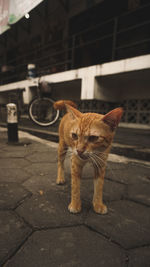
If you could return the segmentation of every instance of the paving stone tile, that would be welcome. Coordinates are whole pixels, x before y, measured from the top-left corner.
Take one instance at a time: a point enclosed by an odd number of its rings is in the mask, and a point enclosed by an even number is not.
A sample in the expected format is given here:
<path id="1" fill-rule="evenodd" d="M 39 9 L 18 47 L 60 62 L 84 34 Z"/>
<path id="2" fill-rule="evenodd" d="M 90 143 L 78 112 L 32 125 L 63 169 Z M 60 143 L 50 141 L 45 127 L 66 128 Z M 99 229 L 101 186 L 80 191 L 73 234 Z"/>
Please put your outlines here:
<path id="1" fill-rule="evenodd" d="M 18 266 L 25 267 L 29 266 L 34 267 L 42 267 L 40 266 L 49 267 L 49 266 L 54 267 L 58 266 L 65 267 L 78 267 L 76 266 L 85 267 L 90 267 L 92 266 L 97 267 L 101 266 L 118 267 L 125 267 L 125 253 L 119 248 L 116 245 L 112 244 L 101 236 L 89 230 L 82 226 L 77 227 L 73 227 L 57 229 L 50 230 L 44 231 L 39 231 L 32 234 L 32 235 L 23 246 L 21 250 L 5 265 L 8 267 L 13 267 Z M 97 248 L 99 248 L 99 253 L 97 253 Z"/>
<path id="2" fill-rule="evenodd" d="M 127 184 L 134 184 L 141 181 L 147 181 L 147 180 L 150 175 L 150 167 L 145 166 L 138 164 L 132 163 L 128 164 L 114 163 L 109 162 L 107 165 L 107 167 L 105 177 L 112 179 L 112 180 Z"/>
<path id="3" fill-rule="evenodd" d="M 150 206 L 150 182 L 146 182 L 148 183 L 137 183 L 133 185 L 128 186 L 128 191 L 127 198 L 133 200 L 147 205 Z"/>
<path id="4" fill-rule="evenodd" d="M 57 152 L 52 150 L 52 151 L 36 152 L 35 152 L 31 155 L 28 156 L 28 160 L 32 162 L 46 162 L 57 163 Z"/>
<path id="5" fill-rule="evenodd" d="M 4 261 L 9 258 L 24 241 L 30 234 L 33 231 L 13 212 L 9 211 L 0 211 L 0 264 L 3 264 Z"/>
<path id="6" fill-rule="evenodd" d="M 32 144 L 31 145 L 31 149 L 29 145 L 27 148 L 28 150 L 32 149 L 33 152 L 46 152 L 53 151 L 57 151 L 57 148 L 51 146 L 51 147 L 45 144 L 39 143 L 40 142 L 35 142 L 31 140 Z"/>
<path id="7" fill-rule="evenodd" d="M 29 163 L 28 166 L 25 167 L 24 170 L 31 175 L 46 175 L 55 176 L 56 178 L 57 174 L 57 168 L 55 163 L 50 163 L 40 162 L 38 163 Z"/>
<path id="8" fill-rule="evenodd" d="M 32 145 L 30 141 L 30 140 L 25 141 L 27 142 L 20 141 L 22 142 L 18 142 L 17 144 L 7 144 L 6 142 L 5 148 L 2 149 L 6 152 L 11 152 L 9 153 L 16 152 L 21 152 L 19 153 L 23 152 L 30 153 L 28 152 L 32 150 Z"/>
<path id="9" fill-rule="evenodd" d="M 104 183 L 103 196 L 104 201 L 109 201 L 118 200 L 122 199 L 125 194 L 126 190 L 125 192 L 126 187 L 125 185 L 110 181 L 106 179 L 105 179 Z M 93 181 L 95 179 L 84 179 L 84 177 L 81 181 L 81 197 L 84 199 L 92 202 L 94 190 Z"/>
<path id="10" fill-rule="evenodd" d="M 104 215 L 100 215 L 96 214 L 91 210 L 86 220 L 87 225 L 88 225 L 100 233 L 102 233 L 107 236 L 112 240 L 118 243 L 125 248 L 132 248 L 145 245 L 150 244 L 150 234 L 149 230 L 150 214 L 150 208 L 130 201 L 120 200 L 122 201 L 116 201 L 109 203 L 108 208 L 108 214 Z"/>
<path id="11" fill-rule="evenodd" d="M 107 167 L 105 175 L 105 177 L 112 180 L 113 181 L 119 182 L 124 184 L 128 184 L 129 177 L 129 173 L 127 168 L 123 170 L 121 169 L 122 170 L 116 169 L 111 169 Z"/>
<path id="12" fill-rule="evenodd" d="M 26 159 L 22 158 L 24 159 L 20 158 L 17 158 L 17 162 L 16 164 L 16 159 L 14 158 L 9 158 L 6 160 L 5 158 L 1 158 L 3 159 L 0 159 L 1 166 L 4 168 L 8 169 L 17 168 L 17 169 L 20 168 L 24 168 L 24 167 L 29 165 L 29 163 Z"/>
<path id="13" fill-rule="evenodd" d="M 25 218 L 25 220 L 35 228 L 39 228 L 56 227 L 72 225 L 83 223 L 83 217 L 86 215 L 89 208 L 86 204 L 84 204 L 84 208 L 82 213 L 76 215 L 72 214 L 68 211 L 68 205 L 70 201 L 68 195 L 61 191 L 61 186 L 59 192 L 54 190 L 51 190 L 43 194 L 35 195 L 34 195 L 29 199 L 25 200 L 16 210 L 17 212 L 20 216 Z"/>
<path id="14" fill-rule="evenodd" d="M 18 142 L 18 144 L 7 144 L 7 142 L 3 144 L 3 150 L 5 153 L 7 152 L 11 154 L 13 154 L 13 152 L 17 154 L 21 153 L 27 155 L 29 155 L 35 152 L 39 153 L 42 152 L 48 152 L 52 150 L 54 151 L 58 150 L 56 148 L 52 148 L 48 146 L 32 140 L 28 139 L 22 139 L 21 137 L 21 141 Z"/>
<path id="15" fill-rule="evenodd" d="M 140 181 L 142 181 L 146 179 L 150 178 L 150 164 L 149 166 L 143 165 L 139 163 L 139 164 L 132 163 L 129 165 L 130 173 L 129 182 L 131 185 L 132 179 L 131 181 L 132 176 L 136 176 L 135 179 L 136 180 L 132 182 L 136 183 L 138 179 Z"/>
<path id="16" fill-rule="evenodd" d="M 124 198 L 126 191 L 126 186 L 122 184 L 116 183 L 109 180 L 105 179 L 104 184 L 104 188 L 103 192 L 104 191 L 103 195 L 104 197 L 104 201 L 110 201 L 119 200 L 123 198 Z"/>
<path id="17" fill-rule="evenodd" d="M 3 143 L 2 144 L 0 139 L 0 151 L 5 151 L 5 146 L 6 148 L 7 144 Z"/>
<path id="18" fill-rule="evenodd" d="M 2 182 L 4 183 L 0 183 L 0 209 L 13 209 L 17 206 L 20 201 L 27 197 L 31 195 L 31 193 L 25 189 L 22 185 L 15 183 L 10 183 Z"/>
<path id="19" fill-rule="evenodd" d="M 108 160 L 107 165 L 108 169 L 117 170 L 122 170 L 122 171 L 126 170 L 127 164 L 128 163 L 114 162 Z"/>
<path id="20" fill-rule="evenodd" d="M 4 152 L 0 154 L 0 159 L 3 158 L 7 158 L 5 159 L 9 158 L 10 161 L 11 159 L 12 158 L 21 158 L 28 157 L 29 154 L 31 154 L 27 151 L 23 151 L 25 150 L 21 151 L 23 150 L 19 151 L 2 151 Z"/>
<path id="21" fill-rule="evenodd" d="M 29 179 L 23 183 L 23 186 L 33 193 L 35 194 L 40 192 L 42 191 L 44 193 L 50 190 L 51 189 L 58 191 L 60 190 L 64 192 L 65 191 L 71 192 L 70 191 L 70 183 L 68 181 L 63 185 L 56 185 L 56 173 L 53 175 L 52 176 L 51 173 L 48 175 L 35 175 L 33 176 Z"/>
<path id="22" fill-rule="evenodd" d="M 11 168 L 3 168 L 1 165 L 0 172 L 0 182 L 14 182 L 21 183 L 28 179 L 30 176 L 31 175 L 24 170 L 25 169 Z"/>
<path id="23" fill-rule="evenodd" d="M 4 135 L 0 130 L 0 148 L 3 147 L 7 146 L 8 144 L 7 145 L 8 139 L 6 135 Z"/>
<path id="24" fill-rule="evenodd" d="M 150 246 L 148 247 L 143 247 L 131 250 L 129 254 L 129 263 L 128 267 L 149 267 L 150 265 Z"/>

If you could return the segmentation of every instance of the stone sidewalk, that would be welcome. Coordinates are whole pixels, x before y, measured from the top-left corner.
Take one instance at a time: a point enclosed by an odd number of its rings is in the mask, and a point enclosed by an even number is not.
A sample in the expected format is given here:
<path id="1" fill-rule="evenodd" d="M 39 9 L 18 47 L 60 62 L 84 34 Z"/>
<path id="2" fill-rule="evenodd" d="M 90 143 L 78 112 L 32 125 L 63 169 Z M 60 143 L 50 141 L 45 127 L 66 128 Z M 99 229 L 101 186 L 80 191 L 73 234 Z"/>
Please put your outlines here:
<path id="1" fill-rule="evenodd" d="M 67 209 L 70 199 L 70 163 L 68 158 L 66 161 L 66 175 L 67 181 L 65 185 L 61 186 L 57 186 L 55 182 L 56 177 L 57 157 L 57 144 L 43 140 L 23 132 L 19 132 L 19 137 L 20 143 L 17 145 L 7 145 L 7 133 L 5 129 L 0 128 L 0 147 L 1 151 L 0 158 L 0 266 L 15 267 L 92 267 L 150 267 L 150 163 L 145 161 L 135 160 L 124 157 L 111 154 L 109 158 L 105 179 L 104 194 L 104 201 L 108 207 L 108 215 L 99 215 L 94 213 L 91 203 L 93 191 L 92 175 L 93 171 L 88 164 L 84 170 L 81 189 L 82 203 L 82 212 L 77 215 L 70 214 Z"/>

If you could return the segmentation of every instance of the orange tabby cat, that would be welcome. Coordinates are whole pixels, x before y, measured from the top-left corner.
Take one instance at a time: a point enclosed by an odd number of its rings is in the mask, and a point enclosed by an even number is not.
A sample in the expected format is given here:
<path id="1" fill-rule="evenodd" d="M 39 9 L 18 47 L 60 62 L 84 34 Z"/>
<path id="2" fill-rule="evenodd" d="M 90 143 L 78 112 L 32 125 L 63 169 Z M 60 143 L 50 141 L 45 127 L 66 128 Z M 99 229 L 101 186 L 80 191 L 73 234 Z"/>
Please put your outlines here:
<path id="1" fill-rule="evenodd" d="M 57 184 L 65 184 L 64 171 L 64 162 L 68 147 L 72 150 L 72 154 L 71 173 L 72 178 L 71 201 L 70 205 L 68 207 L 69 211 L 73 213 L 77 213 L 81 211 L 80 188 L 80 181 L 82 173 L 82 169 L 86 162 L 91 162 L 95 170 L 94 185 L 93 207 L 95 212 L 98 213 L 103 214 L 107 213 L 107 207 L 103 203 L 102 195 L 103 191 L 104 177 L 105 173 L 106 163 L 113 139 L 115 132 L 115 130 L 121 118 L 123 112 L 122 108 L 117 108 L 111 111 L 105 115 L 94 113 L 82 113 L 75 108 L 76 105 L 70 101 L 62 101 L 64 100 L 55 102 L 54 107 L 58 109 L 66 108 L 67 112 L 62 119 L 59 128 L 59 137 L 58 160 L 58 169 Z"/>

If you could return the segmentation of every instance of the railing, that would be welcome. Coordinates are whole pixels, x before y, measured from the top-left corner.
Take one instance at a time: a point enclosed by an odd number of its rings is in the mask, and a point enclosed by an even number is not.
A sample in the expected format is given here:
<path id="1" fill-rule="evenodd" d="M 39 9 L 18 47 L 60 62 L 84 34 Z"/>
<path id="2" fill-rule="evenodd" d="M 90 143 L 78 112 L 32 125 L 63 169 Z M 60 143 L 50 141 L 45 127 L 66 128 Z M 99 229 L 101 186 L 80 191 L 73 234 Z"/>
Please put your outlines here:
<path id="1" fill-rule="evenodd" d="M 50 43 L 32 50 L 25 54 L 18 56 L 14 60 L 7 62 L 7 65 L 13 66 L 12 70 L 5 73 L 1 73 L 0 78 L 0 84 L 3 84 L 15 81 L 26 79 L 27 75 L 27 65 L 33 62 L 36 66 L 37 76 L 41 75 L 54 73 L 90 65 L 100 64 L 102 63 L 120 59 L 149 53 L 150 41 L 150 32 L 149 34 L 150 22 L 149 17 L 147 14 L 145 17 L 141 16 L 141 20 L 139 15 L 150 9 L 150 4 L 143 6 L 136 10 L 111 19 L 73 35 L 66 40 L 60 40 L 54 43 Z M 86 63 L 82 58 L 84 53 L 88 53 L 85 56 L 87 59 L 91 52 L 92 55 Z M 131 23 L 127 22 L 131 20 Z M 149 12 L 145 13 L 149 14 Z"/>

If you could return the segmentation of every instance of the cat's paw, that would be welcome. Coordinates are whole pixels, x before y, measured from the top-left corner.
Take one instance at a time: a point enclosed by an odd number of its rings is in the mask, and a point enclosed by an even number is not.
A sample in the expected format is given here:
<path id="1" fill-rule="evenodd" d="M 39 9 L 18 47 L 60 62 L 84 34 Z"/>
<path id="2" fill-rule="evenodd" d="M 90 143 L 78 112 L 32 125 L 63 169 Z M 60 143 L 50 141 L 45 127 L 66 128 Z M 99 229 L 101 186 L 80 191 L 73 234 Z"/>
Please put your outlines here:
<path id="1" fill-rule="evenodd" d="M 68 210 L 72 213 L 79 213 L 81 210 L 81 203 L 70 203 L 68 207 Z"/>
<path id="2" fill-rule="evenodd" d="M 94 211 L 97 213 L 102 214 L 107 214 L 108 210 L 107 211 L 107 206 L 103 204 L 93 204 Z"/>
<path id="3" fill-rule="evenodd" d="M 65 184 L 65 179 L 63 178 L 57 178 L 56 183 L 57 185 L 61 185 Z"/>

